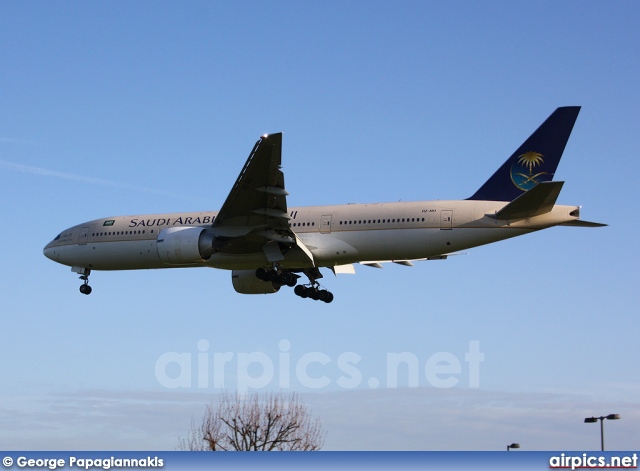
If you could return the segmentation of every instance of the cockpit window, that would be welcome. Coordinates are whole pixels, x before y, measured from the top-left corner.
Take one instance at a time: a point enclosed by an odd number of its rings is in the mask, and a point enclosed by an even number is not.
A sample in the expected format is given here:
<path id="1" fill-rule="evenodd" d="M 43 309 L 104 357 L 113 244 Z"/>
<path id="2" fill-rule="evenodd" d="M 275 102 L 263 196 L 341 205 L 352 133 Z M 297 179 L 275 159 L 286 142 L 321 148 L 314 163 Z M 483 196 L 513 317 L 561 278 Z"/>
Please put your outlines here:
<path id="1" fill-rule="evenodd" d="M 60 239 L 61 235 L 62 234 L 58 234 L 54 239 L 54 241 L 56 241 Z"/>

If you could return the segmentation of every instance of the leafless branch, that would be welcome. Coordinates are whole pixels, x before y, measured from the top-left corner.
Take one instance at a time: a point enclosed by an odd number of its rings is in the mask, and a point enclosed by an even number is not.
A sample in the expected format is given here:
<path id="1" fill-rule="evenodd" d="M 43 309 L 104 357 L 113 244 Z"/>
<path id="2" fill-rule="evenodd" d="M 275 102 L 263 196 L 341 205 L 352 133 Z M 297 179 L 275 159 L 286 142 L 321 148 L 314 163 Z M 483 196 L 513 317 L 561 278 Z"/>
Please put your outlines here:
<path id="1" fill-rule="evenodd" d="M 186 439 L 181 439 L 179 445 L 181 450 L 202 451 L 252 450 L 259 451 L 313 451 L 321 449 L 326 434 L 322 429 L 319 419 L 312 419 L 307 408 L 300 400 L 296 393 L 286 396 L 281 393 L 269 393 L 262 395 L 255 393 L 244 396 L 223 392 L 216 403 L 208 406 L 199 428 L 192 422 L 192 428 Z"/>

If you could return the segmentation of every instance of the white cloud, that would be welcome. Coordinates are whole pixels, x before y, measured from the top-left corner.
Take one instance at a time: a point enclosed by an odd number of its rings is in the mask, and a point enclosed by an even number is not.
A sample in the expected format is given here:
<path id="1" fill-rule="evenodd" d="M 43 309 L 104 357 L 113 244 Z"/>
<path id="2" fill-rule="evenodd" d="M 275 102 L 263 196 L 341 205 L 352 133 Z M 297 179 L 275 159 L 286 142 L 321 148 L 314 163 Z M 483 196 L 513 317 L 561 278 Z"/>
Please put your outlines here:
<path id="1" fill-rule="evenodd" d="M 161 190 L 118 182 L 110 180 L 57 171 L 35 166 L 31 166 L 0 160 L 0 169 L 48 177 L 52 177 L 81 182 L 93 185 L 108 186 L 148 193 L 152 193 L 171 197 L 185 199 L 185 195 L 178 194 Z"/>
<path id="2" fill-rule="evenodd" d="M 583 394 L 557 393 L 519 393 L 458 389 L 407 388 L 403 389 L 360 390 L 300 394 L 301 398 L 321 421 L 328 433 L 324 450 L 503 450 L 509 443 L 520 442 L 523 450 L 546 450 L 599 449 L 599 427 L 583 423 L 584 418 L 593 415 L 620 413 L 623 419 L 605 424 L 607 450 L 639 449 L 640 425 L 640 408 L 635 401 L 612 402 Z M 193 419 L 197 421 L 215 394 L 165 392 L 84 390 L 71 393 L 61 393 L 40 397 L 3 397 L 0 409 L 0 441 L 6 449 L 85 450 L 133 450 L 137 449 L 176 450 L 179 437 L 185 437 Z"/>

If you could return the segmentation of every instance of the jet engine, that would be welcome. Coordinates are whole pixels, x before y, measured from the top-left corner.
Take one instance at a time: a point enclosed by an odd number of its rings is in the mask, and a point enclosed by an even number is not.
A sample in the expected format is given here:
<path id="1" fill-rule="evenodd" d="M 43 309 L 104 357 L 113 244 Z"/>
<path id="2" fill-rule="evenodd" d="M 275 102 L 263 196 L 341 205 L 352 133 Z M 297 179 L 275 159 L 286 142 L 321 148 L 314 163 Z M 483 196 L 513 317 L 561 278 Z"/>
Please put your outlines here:
<path id="1" fill-rule="evenodd" d="M 242 294 L 269 294 L 277 292 L 281 287 L 270 281 L 263 281 L 257 278 L 255 270 L 232 270 L 232 281 L 235 291 Z"/>
<path id="2" fill-rule="evenodd" d="M 213 248 L 214 236 L 206 227 L 194 226 L 180 226 L 163 229 L 158 235 L 157 240 L 157 249 L 160 259 L 165 263 L 172 265 L 181 265 L 201 263 L 209 259 L 213 253 Z"/>

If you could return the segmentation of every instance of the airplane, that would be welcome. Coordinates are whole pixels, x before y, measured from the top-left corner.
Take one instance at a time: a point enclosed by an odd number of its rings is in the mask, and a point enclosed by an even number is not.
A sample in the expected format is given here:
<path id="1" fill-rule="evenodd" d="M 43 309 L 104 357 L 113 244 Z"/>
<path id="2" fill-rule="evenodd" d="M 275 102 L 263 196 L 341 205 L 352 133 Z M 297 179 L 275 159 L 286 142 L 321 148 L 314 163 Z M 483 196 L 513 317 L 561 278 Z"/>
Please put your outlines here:
<path id="1" fill-rule="evenodd" d="M 322 206 L 289 207 L 281 163 L 282 133 L 263 135 L 256 143 L 220 211 L 106 217 L 82 223 L 63 231 L 44 248 L 44 256 L 69 267 L 82 279 L 81 294 L 90 295 L 89 276 L 92 271 L 149 269 L 187 267 L 209 267 L 230 270 L 234 290 L 243 294 L 266 294 L 278 292 L 283 286 L 293 287 L 297 296 L 330 303 L 335 296 L 320 285 L 321 268 L 329 268 L 334 274 L 355 272 L 353 263 L 379 268 L 387 262 L 408 266 L 419 260 L 441 260 L 464 250 L 556 226 L 599 227 L 607 225 L 580 220 L 580 206 L 555 205 L 564 182 L 552 180 L 580 110 L 579 105 L 557 108 L 475 193 L 467 199 Z M 309 283 L 297 284 L 303 274 Z"/>

